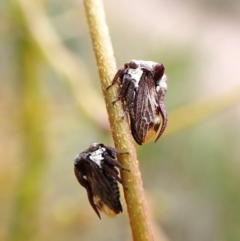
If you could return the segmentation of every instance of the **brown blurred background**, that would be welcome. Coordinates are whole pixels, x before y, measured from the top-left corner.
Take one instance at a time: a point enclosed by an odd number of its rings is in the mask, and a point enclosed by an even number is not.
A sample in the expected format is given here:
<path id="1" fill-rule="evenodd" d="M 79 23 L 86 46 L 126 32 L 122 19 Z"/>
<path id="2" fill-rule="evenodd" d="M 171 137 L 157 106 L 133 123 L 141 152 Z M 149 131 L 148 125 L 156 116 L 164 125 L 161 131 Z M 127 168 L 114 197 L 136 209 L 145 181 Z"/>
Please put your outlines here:
<path id="1" fill-rule="evenodd" d="M 166 236 L 166 240 L 177 241 L 240 241 L 240 160 L 239 156 L 240 138 L 240 81 L 240 1 L 209 1 L 169 0 L 130 1 L 104 0 L 106 17 L 118 67 L 132 59 L 150 60 L 165 63 L 169 89 L 165 99 L 165 103 L 169 114 L 169 124 L 166 132 L 156 144 L 150 143 L 137 148 L 141 171 L 156 239 L 158 241 L 162 231 Z M 70 240 L 92 241 L 132 240 L 125 205 L 124 212 L 115 219 L 110 219 L 103 215 L 100 222 L 88 202 L 86 192 L 78 183 L 73 172 L 73 161 L 76 155 L 87 148 L 93 142 L 102 142 L 107 145 L 113 145 L 108 125 L 97 69 L 87 25 L 82 1 L 71 0 L 67 1 L 58 0 L 40 1 L 17 0 L 0 2 L 0 201 L 0 240 L 42 241 L 55 240 L 61 241 Z"/>

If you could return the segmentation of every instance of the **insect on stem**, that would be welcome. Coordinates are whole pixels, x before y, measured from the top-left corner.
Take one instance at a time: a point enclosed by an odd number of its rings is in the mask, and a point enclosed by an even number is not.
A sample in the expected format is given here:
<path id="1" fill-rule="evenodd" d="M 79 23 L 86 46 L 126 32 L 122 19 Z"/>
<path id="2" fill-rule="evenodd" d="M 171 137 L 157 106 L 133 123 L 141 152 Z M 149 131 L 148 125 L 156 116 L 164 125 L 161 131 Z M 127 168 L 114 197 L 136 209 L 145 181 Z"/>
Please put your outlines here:
<path id="1" fill-rule="evenodd" d="M 150 141 L 157 135 L 155 142 L 160 138 L 166 128 L 168 120 L 167 113 L 164 103 L 164 99 L 167 89 L 167 78 L 164 73 L 165 69 L 163 64 L 150 61 L 132 60 L 124 65 L 124 67 L 118 70 L 113 79 L 111 85 L 108 86 L 106 90 L 118 82 L 120 87 L 120 92 L 116 99 L 111 102 L 114 104 L 120 100 L 122 101 L 124 110 L 124 118 L 125 114 L 129 116 L 129 120 L 132 136 L 139 145 Z"/>

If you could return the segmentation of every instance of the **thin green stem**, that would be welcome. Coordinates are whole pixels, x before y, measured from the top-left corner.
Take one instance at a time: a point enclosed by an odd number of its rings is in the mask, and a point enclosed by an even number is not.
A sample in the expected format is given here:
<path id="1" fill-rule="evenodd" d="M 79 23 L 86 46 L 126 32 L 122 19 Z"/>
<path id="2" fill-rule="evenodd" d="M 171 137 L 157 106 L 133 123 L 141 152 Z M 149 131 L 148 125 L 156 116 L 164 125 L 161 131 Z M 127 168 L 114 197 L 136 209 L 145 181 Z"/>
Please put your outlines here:
<path id="1" fill-rule="evenodd" d="M 131 172 L 122 172 L 121 174 L 124 184 L 128 187 L 124 191 L 132 232 L 133 240 L 138 241 L 154 240 L 146 203 L 140 171 L 135 148 L 133 142 L 128 123 L 122 119 L 123 111 L 121 103 L 112 104 L 113 99 L 116 98 L 118 91 L 118 87 L 113 87 L 108 91 L 106 91 L 106 87 L 111 84 L 111 80 L 116 72 L 116 65 L 107 26 L 106 24 L 102 1 L 98 0 L 84 0 L 85 10 L 92 40 L 93 47 L 98 67 L 103 93 L 105 100 L 112 133 L 116 148 L 117 148 L 121 151 L 128 151 L 130 155 L 123 155 L 118 159 L 122 165 L 131 170 Z"/>
<path id="2" fill-rule="evenodd" d="M 239 104 L 240 100 L 240 85 L 238 85 L 233 88 L 224 91 L 223 93 L 213 94 L 209 97 L 194 101 L 173 111 L 169 113 L 169 120 L 168 127 L 166 131 L 163 136 L 164 137 L 169 135 L 174 134 L 198 123 L 199 122 L 209 119 L 210 117 L 222 112 L 234 106 L 235 105 Z"/>
<path id="3" fill-rule="evenodd" d="M 63 78 L 70 87 L 77 104 L 80 109 L 82 114 L 91 121 L 95 122 L 97 125 L 101 125 L 105 129 L 106 127 L 107 118 L 103 109 L 103 104 L 100 96 L 91 83 L 89 75 L 83 61 L 72 52 L 65 47 L 62 40 L 55 30 L 44 8 L 44 1 L 38 0 L 33 1 L 23 0 L 16 0 L 24 17 L 24 23 L 35 44 L 53 69 Z M 94 95 L 94 99 L 90 97 Z M 82 88 L 83 84 L 85 88 Z M 85 105 L 87 101 L 88 105 Z"/>
<path id="4" fill-rule="evenodd" d="M 45 148 L 42 127 L 42 120 L 44 111 L 43 110 L 43 105 L 36 76 L 37 60 L 32 45 L 25 42 L 21 44 L 22 57 L 21 62 L 23 64 L 22 69 L 22 73 L 20 87 L 20 106 L 22 115 L 23 135 L 23 141 L 24 159 L 22 175 L 19 181 L 15 205 L 12 217 L 12 221 L 10 225 L 9 240 L 13 241 L 32 240 L 36 235 L 39 223 L 38 222 L 38 212 L 41 193 L 41 183 L 44 170 L 46 164 L 44 156 Z"/>

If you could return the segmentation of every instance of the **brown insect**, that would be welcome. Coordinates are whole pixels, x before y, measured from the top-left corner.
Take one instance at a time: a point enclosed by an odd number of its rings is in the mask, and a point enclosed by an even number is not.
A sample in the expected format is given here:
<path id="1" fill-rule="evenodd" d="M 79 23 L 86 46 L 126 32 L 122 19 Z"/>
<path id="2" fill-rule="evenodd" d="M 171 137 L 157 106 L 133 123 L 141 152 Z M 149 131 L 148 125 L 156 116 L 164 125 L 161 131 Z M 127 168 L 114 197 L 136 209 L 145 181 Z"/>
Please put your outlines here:
<path id="1" fill-rule="evenodd" d="M 159 132 L 155 140 L 155 143 L 163 133 L 167 125 L 168 118 L 164 103 L 164 99 L 167 89 L 167 78 L 164 72 L 165 69 L 163 64 L 150 61 L 132 60 L 124 65 L 124 67 L 119 69 L 112 81 L 111 85 L 107 87 L 107 91 L 112 86 L 119 81 L 120 88 L 120 92 L 117 99 L 112 102 L 114 103 L 119 100 L 122 101 L 125 114 L 129 116 L 131 132 L 136 142 L 140 145 L 149 141 Z"/>
<path id="2" fill-rule="evenodd" d="M 101 220 L 101 217 L 99 211 L 101 211 L 110 217 L 114 217 L 118 214 L 123 211 L 120 199 L 119 187 L 117 182 L 122 183 L 119 173 L 116 167 L 122 170 L 129 171 L 117 162 L 116 155 L 127 154 L 126 152 L 122 153 L 116 149 L 102 144 L 93 143 L 88 149 L 82 152 L 75 158 L 74 163 L 74 169 L 76 177 L 78 181 L 86 190 L 88 195 L 88 199 L 92 207 Z"/>

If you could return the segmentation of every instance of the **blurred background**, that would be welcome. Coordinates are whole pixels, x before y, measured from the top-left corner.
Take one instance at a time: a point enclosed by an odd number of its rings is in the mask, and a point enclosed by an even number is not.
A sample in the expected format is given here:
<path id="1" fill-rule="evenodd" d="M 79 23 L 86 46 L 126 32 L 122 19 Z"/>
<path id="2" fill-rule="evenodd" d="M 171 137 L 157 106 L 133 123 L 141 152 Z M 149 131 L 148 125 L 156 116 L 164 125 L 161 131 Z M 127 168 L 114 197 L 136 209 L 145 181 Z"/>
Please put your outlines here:
<path id="1" fill-rule="evenodd" d="M 168 90 L 165 101 L 169 116 L 169 124 L 163 137 L 155 144 L 153 142 L 140 147 L 136 145 L 143 180 L 156 240 L 164 235 L 164 240 L 179 241 L 240 241 L 240 160 L 239 156 L 240 136 L 240 81 L 240 2 L 228 0 L 195 1 L 183 0 L 169 0 L 130 1 L 104 0 L 106 17 L 118 67 L 132 59 L 150 60 L 164 63 L 168 79 Z M 84 240 L 132 240 L 125 205 L 123 198 L 124 212 L 115 219 L 110 219 L 103 215 L 100 221 L 88 202 L 85 189 L 80 186 L 73 173 L 73 161 L 76 155 L 87 148 L 94 142 L 102 142 L 107 145 L 113 145 L 110 133 L 97 70 L 82 1 L 71 0 L 67 1 L 59 0 L 39 1 L 18 0 L 0 2 L 0 191 L 0 240 L 32 240 L 36 241 L 65 240 Z"/>

